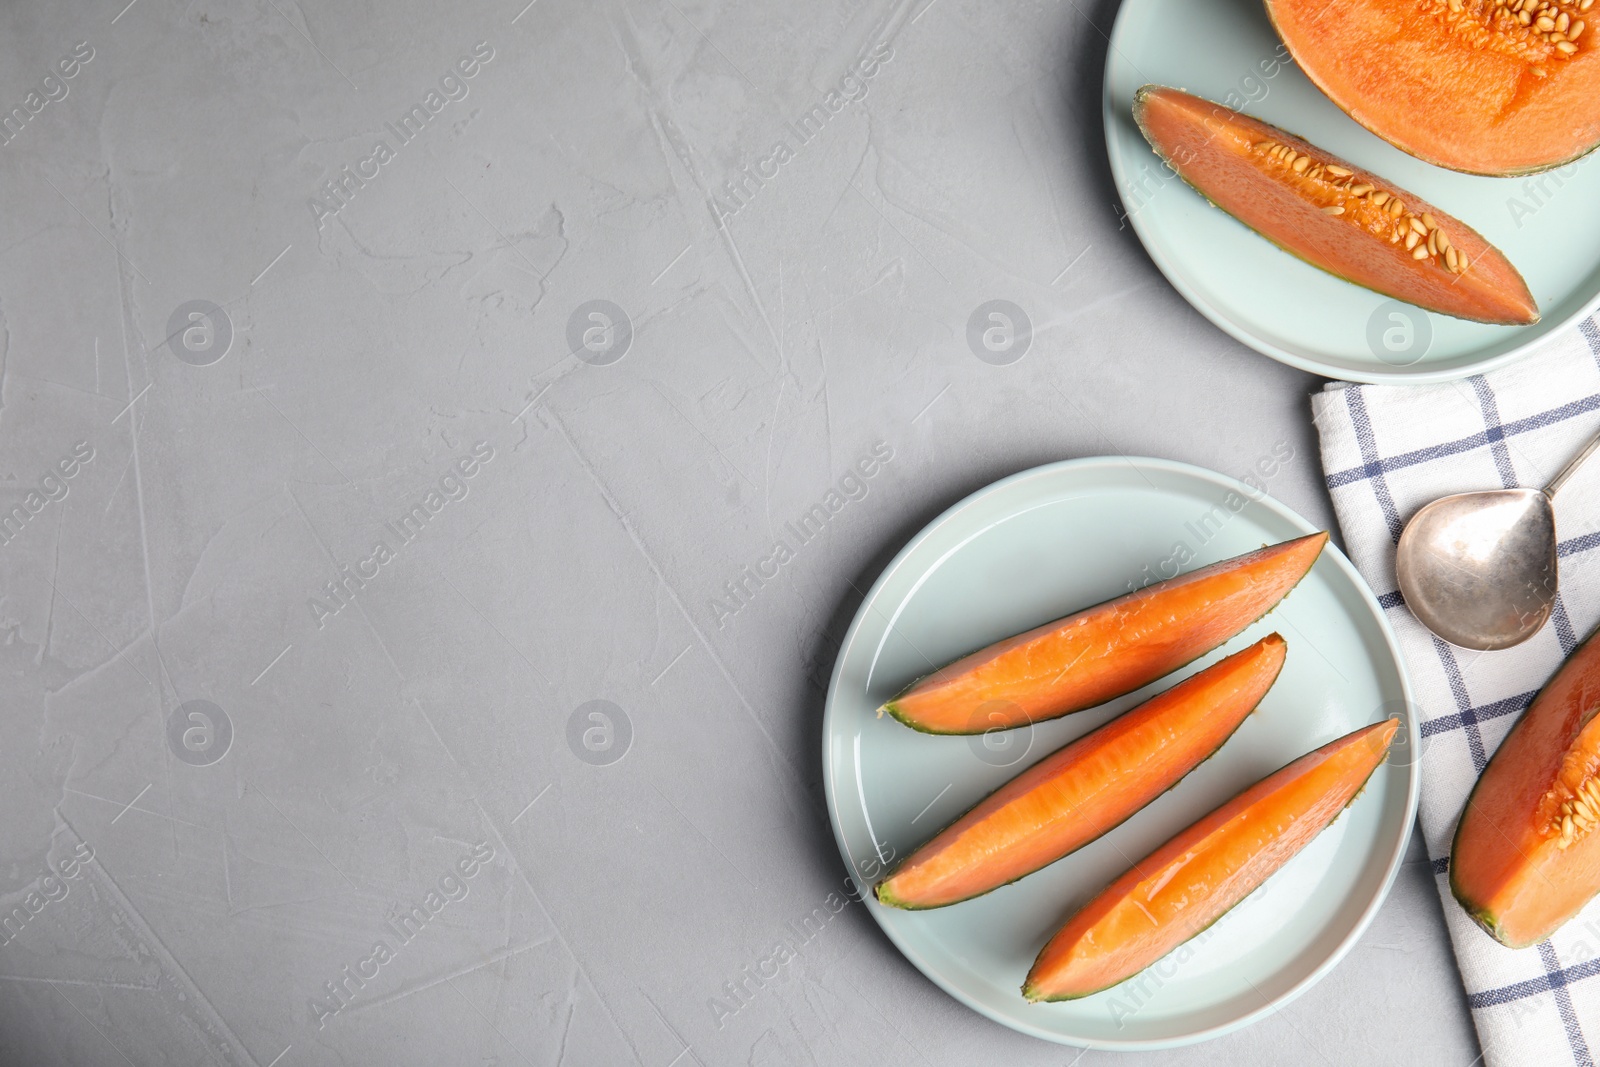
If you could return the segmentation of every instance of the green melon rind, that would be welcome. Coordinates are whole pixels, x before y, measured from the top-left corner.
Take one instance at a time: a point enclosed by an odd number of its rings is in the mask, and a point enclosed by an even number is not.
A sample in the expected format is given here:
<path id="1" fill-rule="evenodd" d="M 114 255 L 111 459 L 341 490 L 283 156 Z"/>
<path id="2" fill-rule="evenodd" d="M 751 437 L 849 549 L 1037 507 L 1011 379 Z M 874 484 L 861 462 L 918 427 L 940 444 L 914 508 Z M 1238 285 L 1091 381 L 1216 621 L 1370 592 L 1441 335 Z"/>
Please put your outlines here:
<path id="1" fill-rule="evenodd" d="M 1452 896 L 1468 916 L 1493 939 L 1509 948 L 1524 948 L 1529 946 L 1511 944 L 1504 935 L 1495 916 L 1486 906 L 1469 900 L 1457 880 L 1457 858 L 1465 815 L 1472 807 L 1482 780 L 1481 774 L 1469 794 L 1451 841 L 1449 885 Z"/>
<path id="2" fill-rule="evenodd" d="M 1542 315 L 1536 306 L 1532 321 L 1507 322 L 1501 319 L 1475 318 L 1416 303 L 1403 295 L 1377 289 L 1338 273 L 1325 266 L 1313 262 L 1296 250 L 1277 239 L 1246 224 L 1192 183 L 1179 166 L 1157 144 L 1144 124 L 1139 108 L 1148 93 L 1164 87 L 1152 83 L 1141 87 L 1135 94 L 1135 105 L 1134 118 L 1141 132 L 1161 160 L 1197 194 L 1209 204 L 1235 220 L 1251 232 L 1279 249 L 1319 271 L 1352 285 L 1448 317 L 1494 325 L 1532 326 L 1541 321 Z M 1313 145 L 1298 135 L 1258 119 L 1265 126 L 1284 137 L 1331 156 L 1327 150 Z M 1452 216 L 1453 221 L 1482 240 L 1492 249 L 1499 251 L 1497 246 L 1490 242 L 1468 224 Z M 1527 290 L 1527 283 L 1515 266 L 1500 252 L 1501 257 Z M 1217 107 L 1232 111 L 1219 103 Z M 1413 194 L 1406 193 L 1416 199 L 1421 200 Z"/>
<path id="3" fill-rule="evenodd" d="M 972 900 L 1016 882 L 1050 866 L 1100 839 L 1117 828 L 1173 789 L 1197 769 L 1216 755 L 1221 749 L 1237 732 L 1248 718 L 1256 713 L 1279 678 L 1287 659 L 1287 646 L 1284 660 L 1280 662 L 1271 679 L 1263 690 L 1262 696 L 1217 745 L 1194 762 L 1192 766 L 1185 770 L 1164 790 L 1141 807 L 1131 811 L 1120 820 L 1092 838 L 1085 841 L 1073 850 L 987 890 L 941 904 L 927 905 L 906 901 L 885 888 L 897 872 L 916 858 L 917 850 L 874 886 L 874 893 L 880 903 L 903 910 L 914 911 L 934 910 Z M 952 820 L 939 830 L 930 841 L 963 818 L 1005 785 L 1002 784 Z M 1067 743 L 1075 743 L 1082 738 Z"/>
<path id="4" fill-rule="evenodd" d="M 1051 1003 L 1081 999 L 1110 989 L 1134 978 L 1186 944 L 1200 936 L 1256 892 L 1260 891 L 1273 876 L 1281 872 L 1295 857 L 1291 856 L 1285 863 L 1270 875 L 1262 884 L 1232 903 L 1205 927 L 1173 947 L 1161 957 L 1150 964 L 1119 979 L 1106 985 L 1090 991 L 1054 996 L 1039 996 L 1039 990 L 1031 983 L 1032 969 L 1021 988 L 1024 998 L 1032 1003 Z M 1388 754 L 1386 749 L 1384 757 L 1377 762 L 1347 803 L 1336 812 L 1302 847 L 1300 851 L 1307 847 L 1330 826 L 1361 796 L 1374 774 L 1387 762 Z M 1042 956 L 1043 947 L 1039 952 Z"/>
<path id="5" fill-rule="evenodd" d="M 1216 644 L 1199 652 L 1190 660 L 1176 666 L 1167 672 L 1122 692 L 1109 696 L 1097 703 L 1074 708 L 1052 715 L 1030 720 L 1004 729 L 1019 729 L 1039 723 L 1047 722 L 1109 703 L 1182 670 L 1222 647 L 1239 635 L 1268 617 L 1292 593 L 1311 571 L 1331 540 L 1326 531 L 1316 531 L 1326 536 L 1322 548 L 1284 593 L 1262 613 Z M 924 675 L 902 689 L 900 693 L 876 709 L 877 715 L 888 714 L 902 724 L 920 733 L 932 736 L 975 736 L 990 732 L 986 729 L 966 730 L 941 730 L 933 729 L 910 718 L 897 704 L 898 699 L 911 691 L 929 675 Z M 1082 609 L 1065 618 L 1083 614 L 1104 606 L 1131 594 L 1123 594 Z M 955 663 L 965 656 L 950 660 Z M 1179 575 L 1165 581 L 1176 580 Z M 1313 537 L 1315 533 L 1301 536 Z M 973 651 L 981 651 L 986 645 Z M 1274 547 L 1264 544 L 1263 548 Z"/>
<path id="6" fill-rule="evenodd" d="M 1293 54 L 1291 49 L 1291 58 L 1296 66 L 1328 100 L 1359 125 L 1403 153 L 1439 168 L 1469 175 L 1496 178 L 1516 178 L 1542 173 L 1574 163 L 1600 149 L 1600 139 L 1565 159 L 1546 164 L 1520 169 L 1490 170 L 1473 170 L 1442 162 L 1393 140 L 1364 121 L 1334 98 L 1320 81 L 1305 68 Z M 1267 15 L 1274 31 L 1287 49 L 1287 42 L 1278 25 L 1272 0 L 1263 0 Z"/>

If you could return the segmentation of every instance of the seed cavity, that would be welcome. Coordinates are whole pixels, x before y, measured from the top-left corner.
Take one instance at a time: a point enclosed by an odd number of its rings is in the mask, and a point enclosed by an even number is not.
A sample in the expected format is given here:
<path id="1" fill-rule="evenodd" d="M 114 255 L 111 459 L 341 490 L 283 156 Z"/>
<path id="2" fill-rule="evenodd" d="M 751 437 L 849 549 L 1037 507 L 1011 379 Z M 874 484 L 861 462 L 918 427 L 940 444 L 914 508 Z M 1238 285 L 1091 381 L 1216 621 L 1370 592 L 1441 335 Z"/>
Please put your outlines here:
<path id="1" fill-rule="evenodd" d="M 1582 14 L 1589 10 L 1595 0 L 1423 0 L 1443 29 L 1474 50 L 1495 52 L 1528 64 L 1535 77 L 1549 76 L 1545 64 L 1553 61 L 1564 62 L 1579 51 L 1580 37 L 1584 29 Z"/>
<path id="2" fill-rule="evenodd" d="M 1431 212 L 1411 213 L 1400 198 L 1362 179 L 1354 169 L 1335 162 L 1318 160 L 1290 145 L 1270 141 L 1253 142 L 1249 147 L 1294 174 L 1297 182 L 1313 199 L 1323 201 L 1317 209 L 1329 217 L 1351 216 L 1357 224 L 1376 237 L 1404 247 L 1414 261 L 1432 260 L 1439 268 L 1455 274 L 1463 273 L 1469 265 L 1467 256 L 1455 248 Z M 1600 817 L 1600 787 L 1595 800 L 1590 804 L 1591 814 Z M 1497 0 L 1502 3 L 1515 3 L 1519 0 Z"/>
<path id="3" fill-rule="evenodd" d="M 1571 846 L 1579 837 L 1589 834 L 1600 824 L 1600 780 L 1588 776 L 1561 804 L 1556 813 L 1553 830 L 1559 833 L 1558 847 L 1563 850 Z"/>

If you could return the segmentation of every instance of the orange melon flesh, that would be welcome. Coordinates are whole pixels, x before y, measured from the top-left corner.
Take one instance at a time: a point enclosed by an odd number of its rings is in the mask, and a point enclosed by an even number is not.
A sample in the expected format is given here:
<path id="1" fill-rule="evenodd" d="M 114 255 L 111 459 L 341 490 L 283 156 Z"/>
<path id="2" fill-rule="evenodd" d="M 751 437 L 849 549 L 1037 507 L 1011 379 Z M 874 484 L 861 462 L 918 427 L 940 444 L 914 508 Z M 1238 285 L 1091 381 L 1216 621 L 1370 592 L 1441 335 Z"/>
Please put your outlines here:
<path id="1" fill-rule="evenodd" d="M 1569 55 L 1532 17 L 1525 27 L 1508 6 L 1486 0 L 1462 0 L 1459 12 L 1445 0 L 1266 0 L 1267 12 L 1297 64 L 1326 95 L 1358 122 L 1402 150 L 1436 165 L 1477 174 L 1504 176 L 1542 170 L 1579 157 L 1600 144 L 1600 16 L 1571 0 L 1544 0 L 1567 17 L 1565 37 L 1581 25 Z"/>
<path id="2" fill-rule="evenodd" d="M 1326 828 L 1351 802 L 1383 760 L 1399 723 L 1394 718 L 1356 731 L 1294 761 L 1199 820 L 1137 864 L 1072 916 L 1040 952 L 1022 989 L 1029 1001 L 1075 1000 L 1125 981 L 1200 933 L 1256 889 Z"/>
<path id="3" fill-rule="evenodd" d="M 1286 642 L 1274 633 L 1060 749 L 1009 782 L 915 852 L 875 888 L 878 900 L 887 905 L 910 909 L 942 907 L 983 894 L 1043 868 L 1116 827 L 1168 789 L 1217 750 L 1257 706 L 1277 678 L 1286 656 Z"/>
<path id="4" fill-rule="evenodd" d="M 1146 85 L 1137 94 L 1133 114 L 1149 142 L 1175 172 L 1211 202 L 1286 251 L 1316 267 L 1358 285 L 1432 311 L 1485 323 L 1523 325 L 1539 321 L 1538 308 L 1522 277 L 1502 253 L 1469 226 L 1422 199 L 1281 129 L 1179 90 Z M 1455 269 L 1449 248 L 1427 245 L 1431 229 L 1440 232 L 1462 266 Z M 1302 170 L 1295 169 L 1301 156 L 1309 160 Z"/>
<path id="5" fill-rule="evenodd" d="M 1568 659 L 1500 744 L 1469 797 L 1452 845 L 1450 876 L 1451 891 L 1464 908 L 1490 935 L 1512 948 L 1522 948 L 1545 939 L 1583 907 L 1600 889 L 1600 829 L 1589 816 L 1600 816 L 1600 721 L 1600 641 L 1591 638 Z M 1571 838 L 1564 840 L 1563 816 L 1573 819 Z"/>
<path id="6" fill-rule="evenodd" d="M 918 682 L 880 708 L 915 730 L 944 734 L 973 734 L 1025 725 L 1092 707 L 1140 688 L 1215 649 L 1270 611 L 1304 577 L 1328 540 L 1321 531 L 1178 576 L 1010 638 L 962 658 Z"/>

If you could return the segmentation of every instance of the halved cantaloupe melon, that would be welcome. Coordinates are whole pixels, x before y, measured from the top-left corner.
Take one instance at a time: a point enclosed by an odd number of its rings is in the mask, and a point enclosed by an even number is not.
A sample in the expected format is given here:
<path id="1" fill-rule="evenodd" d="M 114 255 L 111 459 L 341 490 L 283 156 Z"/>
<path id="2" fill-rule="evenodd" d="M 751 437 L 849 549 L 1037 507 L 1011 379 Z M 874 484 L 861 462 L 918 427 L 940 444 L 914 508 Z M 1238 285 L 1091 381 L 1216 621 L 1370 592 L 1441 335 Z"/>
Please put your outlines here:
<path id="1" fill-rule="evenodd" d="M 1137 864 L 1073 915 L 1040 952 L 1022 989 L 1029 1001 L 1069 1000 L 1091 995 L 1128 979 L 1200 933 L 1256 889 L 1327 827 L 1353 800 L 1383 760 L 1400 722 L 1391 719 L 1356 731 L 1298 759 L 1248 789 L 1185 830 Z"/>
<path id="2" fill-rule="evenodd" d="M 1539 321 L 1538 308 L 1522 277 L 1502 253 L 1469 226 L 1409 192 L 1271 125 L 1176 89 L 1146 86 L 1138 91 L 1133 115 L 1147 139 L 1175 172 L 1211 202 L 1292 255 L 1345 280 L 1426 309 L 1469 320 L 1508 325 L 1527 325 Z"/>
<path id="3" fill-rule="evenodd" d="M 1470 795 L 1458 825 L 1451 852 L 1450 885 L 1456 900 L 1492 937 L 1515 949 L 1546 939 L 1600 890 L 1600 715 L 1600 641 L 1592 637 L 1567 660 L 1500 744 Z"/>
<path id="4" fill-rule="evenodd" d="M 1157 583 L 974 652 L 912 685 L 880 708 L 915 730 L 944 734 L 973 734 L 1026 725 L 1088 708 L 1133 691 L 1205 655 L 1269 612 L 1305 576 L 1327 542 L 1328 534 L 1321 532 L 1268 547 Z"/>
<path id="5" fill-rule="evenodd" d="M 1444 167 L 1483 175 L 1504 176 L 1543 170 L 1580 157 L 1600 144 L 1600 20 L 1585 0 L 1273 0 L 1265 0 L 1268 14 L 1298 66 L 1333 102 L 1374 133 L 1414 156 Z"/>
<path id="6" fill-rule="evenodd" d="M 875 889 L 880 903 L 908 909 L 935 908 L 969 899 L 1031 874 L 1107 833 L 1162 794 L 1220 748 L 1261 701 L 1278 676 L 1286 656 L 1286 642 L 1276 633 L 1222 660 L 1048 756 L 999 789 L 912 854 Z"/>

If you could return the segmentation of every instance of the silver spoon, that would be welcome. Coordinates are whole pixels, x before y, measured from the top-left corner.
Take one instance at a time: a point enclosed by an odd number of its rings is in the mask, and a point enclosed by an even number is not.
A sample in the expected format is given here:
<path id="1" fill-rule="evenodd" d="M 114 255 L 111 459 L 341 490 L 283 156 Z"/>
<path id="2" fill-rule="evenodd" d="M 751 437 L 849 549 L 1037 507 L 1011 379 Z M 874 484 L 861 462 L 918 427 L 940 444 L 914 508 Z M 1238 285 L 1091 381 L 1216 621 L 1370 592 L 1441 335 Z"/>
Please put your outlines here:
<path id="1" fill-rule="evenodd" d="M 1484 651 L 1510 648 L 1534 636 L 1549 619 L 1558 587 L 1554 494 L 1600 445 L 1599 433 L 1542 490 L 1523 488 L 1458 494 L 1438 499 L 1419 510 L 1407 524 L 1398 543 L 1396 565 L 1398 584 L 1412 613 L 1431 631 L 1457 646 Z"/>

